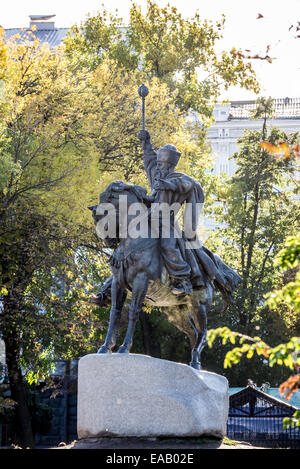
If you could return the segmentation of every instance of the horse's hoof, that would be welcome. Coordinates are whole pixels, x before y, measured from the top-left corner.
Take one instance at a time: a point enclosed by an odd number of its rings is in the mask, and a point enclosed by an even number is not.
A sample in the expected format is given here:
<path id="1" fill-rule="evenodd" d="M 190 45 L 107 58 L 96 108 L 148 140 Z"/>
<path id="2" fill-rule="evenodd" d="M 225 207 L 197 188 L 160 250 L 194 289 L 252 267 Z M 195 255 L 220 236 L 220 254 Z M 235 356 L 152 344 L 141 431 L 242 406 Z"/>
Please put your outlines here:
<path id="1" fill-rule="evenodd" d="M 104 346 L 101 346 L 97 352 L 98 354 L 102 354 L 111 353 L 111 352 L 107 346 L 103 345 Z"/>
<path id="2" fill-rule="evenodd" d="M 129 351 L 128 348 L 126 346 L 122 345 L 118 350 L 117 353 L 121 353 L 125 354 L 127 353 L 128 355 Z"/>
<path id="3" fill-rule="evenodd" d="M 191 367 L 197 370 L 201 370 L 202 368 L 200 363 L 198 362 L 199 363 L 195 362 L 191 362 L 190 365 Z"/>

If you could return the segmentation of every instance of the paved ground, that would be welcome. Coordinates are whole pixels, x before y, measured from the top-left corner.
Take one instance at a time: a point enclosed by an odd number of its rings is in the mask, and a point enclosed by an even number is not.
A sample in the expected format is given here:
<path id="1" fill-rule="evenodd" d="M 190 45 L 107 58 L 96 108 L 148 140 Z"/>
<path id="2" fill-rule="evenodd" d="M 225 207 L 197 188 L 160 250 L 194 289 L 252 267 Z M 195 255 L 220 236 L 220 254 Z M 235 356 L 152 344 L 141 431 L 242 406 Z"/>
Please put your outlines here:
<path id="1" fill-rule="evenodd" d="M 165 439 L 161 438 L 92 438 L 75 441 L 68 445 L 62 443 L 57 447 L 53 447 L 50 449 L 113 449 L 117 450 L 130 449 L 180 449 L 184 450 L 191 449 L 264 449 L 264 448 L 253 446 L 245 442 L 235 442 L 227 439 L 221 440 L 206 438 L 187 438 L 183 439 L 169 438 Z"/>

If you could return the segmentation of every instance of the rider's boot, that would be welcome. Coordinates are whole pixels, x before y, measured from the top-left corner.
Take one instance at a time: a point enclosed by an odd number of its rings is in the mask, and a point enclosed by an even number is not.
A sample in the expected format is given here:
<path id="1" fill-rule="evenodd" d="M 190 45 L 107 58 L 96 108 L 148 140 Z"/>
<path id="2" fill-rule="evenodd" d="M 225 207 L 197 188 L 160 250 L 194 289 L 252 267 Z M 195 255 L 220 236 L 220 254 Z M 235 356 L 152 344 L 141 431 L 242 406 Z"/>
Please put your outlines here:
<path id="1" fill-rule="evenodd" d="M 187 278 L 183 279 L 175 279 L 172 284 L 172 293 L 176 295 L 180 295 L 184 296 L 190 294 L 193 290 L 192 285 L 189 279 Z"/>

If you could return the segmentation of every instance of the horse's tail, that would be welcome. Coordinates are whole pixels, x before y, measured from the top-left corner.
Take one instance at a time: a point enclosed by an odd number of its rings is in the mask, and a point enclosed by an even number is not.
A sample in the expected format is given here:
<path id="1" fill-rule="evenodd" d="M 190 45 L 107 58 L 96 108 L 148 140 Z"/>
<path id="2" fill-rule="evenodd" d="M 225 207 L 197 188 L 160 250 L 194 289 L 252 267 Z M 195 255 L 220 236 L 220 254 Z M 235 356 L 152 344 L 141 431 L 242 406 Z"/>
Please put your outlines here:
<path id="1" fill-rule="evenodd" d="M 217 277 L 214 282 L 216 289 L 221 293 L 224 303 L 224 307 L 221 313 L 225 313 L 225 312 L 229 306 L 233 301 L 233 292 L 237 289 L 239 284 L 242 280 L 239 274 L 238 274 L 221 260 L 220 257 L 214 254 L 217 266 L 222 275 L 220 276 L 224 279 L 221 283 Z"/>
<path id="2" fill-rule="evenodd" d="M 225 289 L 219 282 L 215 281 L 214 282 L 215 286 L 217 290 L 221 293 L 223 301 L 223 308 L 221 312 L 221 314 L 224 314 L 228 308 L 231 303 L 233 302 L 233 298 L 232 294 Z"/>

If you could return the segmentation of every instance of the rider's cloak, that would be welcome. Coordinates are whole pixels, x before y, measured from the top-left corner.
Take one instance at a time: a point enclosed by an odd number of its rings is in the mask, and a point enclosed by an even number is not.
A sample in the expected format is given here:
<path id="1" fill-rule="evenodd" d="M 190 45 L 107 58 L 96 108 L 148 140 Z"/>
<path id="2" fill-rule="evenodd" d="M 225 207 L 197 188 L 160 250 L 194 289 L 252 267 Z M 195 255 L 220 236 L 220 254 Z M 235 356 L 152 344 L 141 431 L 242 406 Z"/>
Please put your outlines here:
<path id="1" fill-rule="evenodd" d="M 185 208 L 185 219 L 189 220 L 189 227 L 194 233 L 196 232 L 200 213 L 204 202 L 204 192 L 199 182 L 183 173 L 175 172 L 169 173 L 164 179 L 160 179 L 160 175 L 157 166 L 157 155 L 150 142 L 146 142 L 144 148 L 144 165 L 146 172 L 152 191 L 154 203 L 166 203 L 170 205 L 177 203 L 189 207 L 188 215 Z M 231 293 L 234 289 L 240 278 L 236 273 L 222 262 L 220 258 L 207 249 L 200 241 L 191 243 L 186 242 L 188 238 L 184 233 L 182 237 L 177 238 L 177 243 L 183 257 L 191 268 L 191 280 L 193 287 L 202 286 L 206 285 L 208 281 L 213 281 L 219 286 L 225 288 L 227 292 Z M 154 190 L 154 183 L 159 179 L 167 183 L 169 190 Z"/>

